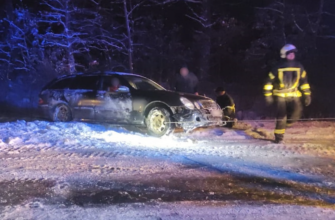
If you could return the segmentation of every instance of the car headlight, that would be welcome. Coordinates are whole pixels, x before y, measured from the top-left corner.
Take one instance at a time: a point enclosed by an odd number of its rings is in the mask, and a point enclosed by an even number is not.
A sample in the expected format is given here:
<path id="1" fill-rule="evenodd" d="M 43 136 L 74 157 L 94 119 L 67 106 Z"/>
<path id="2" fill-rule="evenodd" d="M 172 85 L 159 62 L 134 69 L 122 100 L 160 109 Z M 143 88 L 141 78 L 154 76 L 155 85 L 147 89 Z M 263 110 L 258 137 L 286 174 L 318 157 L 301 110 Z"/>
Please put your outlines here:
<path id="1" fill-rule="evenodd" d="M 197 109 L 201 109 L 201 107 L 199 103 L 198 102 L 194 102 L 194 104 Z"/>
<path id="2" fill-rule="evenodd" d="M 195 107 L 193 103 L 189 100 L 187 98 L 181 97 L 180 100 L 184 105 L 185 107 L 191 110 L 194 110 Z"/>

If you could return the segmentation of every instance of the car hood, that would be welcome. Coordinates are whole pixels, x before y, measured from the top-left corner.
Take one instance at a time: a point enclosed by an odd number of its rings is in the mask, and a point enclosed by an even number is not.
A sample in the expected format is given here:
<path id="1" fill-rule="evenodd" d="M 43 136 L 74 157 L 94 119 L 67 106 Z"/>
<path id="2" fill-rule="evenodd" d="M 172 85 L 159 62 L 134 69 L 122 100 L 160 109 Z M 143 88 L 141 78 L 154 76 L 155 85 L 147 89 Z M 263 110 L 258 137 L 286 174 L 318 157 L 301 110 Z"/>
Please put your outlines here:
<path id="1" fill-rule="evenodd" d="M 213 100 L 207 97 L 197 95 L 184 93 L 177 93 L 181 96 L 179 97 L 184 97 L 188 99 L 190 99 L 188 100 L 195 102 L 193 101 L 208 100 Z"/>
<path id="2" fill-rule="evenodd" d="M 179 97 L 177 98 L 183 97 L 188 99 L 193 102 L 196 101 L 205 100 L 209 101 L 213 99 L 204 96 L 194 95 L 196 94 L 182 93 L 174 91 L 166 90 L 161 90 L 156 92 L 161 92 L 163 94 L 167 95 L 168 97 L 172 96 Z"/>
<path id="3" fill-rule="evenodd" d="M 171 106 L 179 106 L 184 104 L 180 101 L 181 96 L 182 97 L 186 98 L 193 102 L 205 100 L 203 101 L 212 101 L 212 99 L 203 96 L 193 95 L 195 94 L 180 93 L 175 91 L 165 90 L 152 90 L 150 91 L 141 91 L 140 93 L 144 95 L 149 98 L 148 102 L 152 101 L 159 100 Z"/>

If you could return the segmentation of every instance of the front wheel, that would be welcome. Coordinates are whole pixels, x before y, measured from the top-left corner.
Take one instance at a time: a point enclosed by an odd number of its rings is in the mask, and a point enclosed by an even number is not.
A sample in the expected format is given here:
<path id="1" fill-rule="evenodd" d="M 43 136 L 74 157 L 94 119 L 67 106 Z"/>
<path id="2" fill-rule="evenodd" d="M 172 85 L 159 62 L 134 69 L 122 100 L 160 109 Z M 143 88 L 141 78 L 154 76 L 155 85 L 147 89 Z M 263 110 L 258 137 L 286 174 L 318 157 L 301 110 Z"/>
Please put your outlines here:
<path id="1" fill-rule="evenodd" d="M 151 109 L 146 119 L 146 123 L 148 131 L 149 134 L 153 136 L 160 137 L 167 135 L 173 132 L 175 126 L 172 122 L 172 120 L 169 112 L 167 109 L 160 107 L 156 107 Z"/>
<path id="2" fill-rule="evenodd" d="M 57 122 L 67 122 L 72 120 L 72 116 L 71 111 L 68 105 L 61 103 L 63 104 L 59 104 L 53 109 L 52 116 L 52 121 Z"/>

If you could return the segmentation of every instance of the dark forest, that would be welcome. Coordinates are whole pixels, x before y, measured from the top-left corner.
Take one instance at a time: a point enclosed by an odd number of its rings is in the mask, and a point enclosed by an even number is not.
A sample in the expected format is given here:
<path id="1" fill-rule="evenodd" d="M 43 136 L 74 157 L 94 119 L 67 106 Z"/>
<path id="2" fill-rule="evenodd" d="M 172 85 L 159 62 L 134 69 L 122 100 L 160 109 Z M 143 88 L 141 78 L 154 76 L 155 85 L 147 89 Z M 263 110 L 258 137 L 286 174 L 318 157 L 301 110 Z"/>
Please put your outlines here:
<path id="1" fill-rule="evenodd" d="M 331 0 L 20 0 L 2 0 L 0 4 L 0 81 L 1 103 L 9 104 L 19 107 L 31 108 L 37 105 L 37 95 L 43 85 L 55 77 L 66 74 L 74 74 L 98 69 L 136 73 L 150 78 L 169 88 L 181 65 L 188 65 L 189 69 L 199 77 L 201 93 L 211 96 L 214 88 L 219 85 L 226 86 L 235 98 L 239 110 L 245 112 L 255 112 L 262 115 L 262 85 L 264 78 L 272 66 L 280 59 L 279 50 L 285 43 L 295 44 L 299 50 L 298 57 L 305 67 L 308 73 L 313 92 L 313 104 L 304 116 L 328 116 L 333 114 L 332 98 L 335 67 L 334 59 L 335 53 L 335 2 Z"/>

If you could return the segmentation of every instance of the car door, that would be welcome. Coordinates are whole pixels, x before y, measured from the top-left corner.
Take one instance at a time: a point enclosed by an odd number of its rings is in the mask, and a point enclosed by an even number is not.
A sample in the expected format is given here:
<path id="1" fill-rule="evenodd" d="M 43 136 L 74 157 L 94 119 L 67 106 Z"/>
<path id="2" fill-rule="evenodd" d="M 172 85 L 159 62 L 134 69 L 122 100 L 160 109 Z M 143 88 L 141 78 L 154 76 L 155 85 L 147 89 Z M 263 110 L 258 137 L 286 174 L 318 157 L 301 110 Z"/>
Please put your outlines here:
<path id="1" fill-rule="evenodd" d="M 65 96 L 66 96 L 72 108 L 73 113 L 73 117 L 78 120 L 95 120 L 95 113 L 94 109 L 97 104 L 97 91 L 100 86 L 100 76 L 89 75 L 87 76 L 81 75 L 83 76 L 76 76 L 72 83 L 71 83 L 69 91 L 65 92 Z"/>
<path id="2" fill-rule="evenodd" d="M 108 76 L 103 76 L 102 79 L 101 88 L 97 92 L 98 101 L 99 105 L 97 105 L 95 109 L 96 119 L 103 122 L 122 123 L 129 123 L 130 117 L 132 110 L 132 102 L 131 93 L 129 87 L 127 83 L 123 78 L 118 75 L 110 75 Z M 116 78 L 119 82 L 119 87 L 115 90 L 111 91 L 108 89 L 112 86 L 111 83 Z"/>

